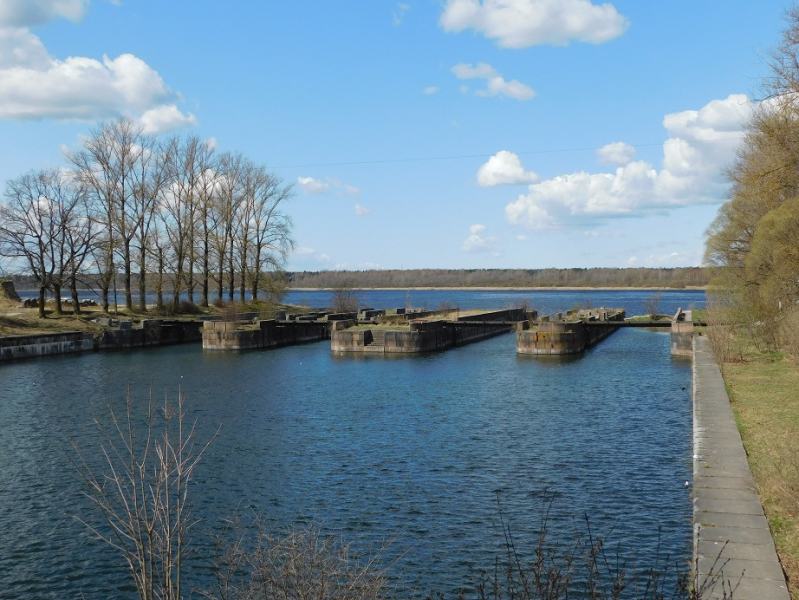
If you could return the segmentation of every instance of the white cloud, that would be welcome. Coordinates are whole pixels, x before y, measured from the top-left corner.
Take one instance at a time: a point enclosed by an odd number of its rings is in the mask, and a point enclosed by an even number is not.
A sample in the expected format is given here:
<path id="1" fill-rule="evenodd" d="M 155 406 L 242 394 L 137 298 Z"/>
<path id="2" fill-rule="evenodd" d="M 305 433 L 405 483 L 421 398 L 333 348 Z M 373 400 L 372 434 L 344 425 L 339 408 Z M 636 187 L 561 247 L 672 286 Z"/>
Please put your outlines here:
<path id="1" fill-rule="evenodd" d="M 506 206 L 506 217 L 511 224 L 534 229 L 560 228 L 572 225 L 586 225 L 617 217 L 635 217 L 692 205 L 718 203 L 724 200 L 728 185 L 723 176 L 723 168 L 734 159 L 736 148 L 743 134 L 742 128 L 751 113 L 752 106 L 745 95 L 732 95 L 723 100 L 714 100 L 698 111 L 685 111 L 667 115 L 662 122 L 670 137 L 664 142 L 662 167 L 659 172 L 652 164 L 642 160 L 629 162 L 610 173 L 594 173 L 580 172 L 559 176 L 529 186 L 529 192 Z"/>
<path id="2" fill-rule="evenodd" d="M 439 88 L 435 86 L 428 86 L 423 90 L 423 94 L 427 95 L 431 95 L 436 94 L 439 90 Z"/>
<path id="3" fill-rule="evenodd" d="M 615 142 L 605 145 L 597 150 L 597 154 L 599 162 L 605 164 L 613 164 L 619 166 L 623 166 L 629 163 L 635 157 L 636 151 L 634 147 L 623 142 Z"/>
<path id="4" fill-rule="evenodd" d="M 0 26 L 21 27 L 31 27 L 43 24 L 54 19 L 64 18 L 76 22 L 82 19 L 91 0 L 0 0 Z"/>
<path id="5" fill-rule="evenodd" d="M 323 179 L 316 179 L 312 177 L 303 177 L 301 176 L 297 178 L 297 182 L 305 194 L 325 194 L 334 189 L 339 196 L 345 195 L 355 197 L 360 196 L 360 189 L 351 185 L 345 184 L 338 180 L 330 177 Z"/>
<path id="6" fill-rule="evenodd" d="M 393 24 L 397 26 L 401 25 L 405 15 L 411 8 L 409 4 L 401 3 L 397 3 L 396 8 L 393 14 Z"/>
<path id="7" fill-rule="evenodd" d="M 185 114 L 180 111 L 175 104 L 169 104 L 156 107 L 145 112 L 139 119 L 145 134 L 157 134 L 187 127 L 198 126 L 197 118 L 191 113 Z"/>
<path id="8" fill-rule="evenodd" d="M 502 185 L 529 184 L 537 182 L 539 178 L 537 174 L 531 171 L 525 171 L 518 156 L 514 153 L 509 151 L 503 150 L 494 155 L 483 165 L 479 169 L 477 173 L 477 181 L 480 186 L 487 187 Z"/>
<path id="9" fill-rule="evenodd" d="M 496 41 L 499 46 L 510 48 L 524 48 L 536 45 L 568 45 L 572 40 L 597 44 L 609 41 L 621 35 L 630 24 L 610 3 L 596 5 L 587 0 L 482 0 L 447 0 L 438 24 L 446 31 L 456 33 L 468 28 Z"/>
<path id="10" fill-rule="evenodd" d="M 638 257 L 633 255 L 628 258 L 627 262 L 629 266 L 635 266 L 638 262 Z"/>
<path id="11" fill-rule="evenodd" d="M 305 194 L 322 194 L 327 193 L 330 189 L 330 184 L 324 181 L 317 180 L 311 177 L 304 177 L 300 176 L 296 180 Z"/>
<path id="12" fill-rule="evenodd" d="M 154 132 L 160 131 L 160 127 L 172 128 L 196 124 L 196 116 L 181 113 L 175 104 L 179 96 L 168 88 L 159 74 L 142 60 L 130 54 L 122 54 L 114 59 L 104 56 L 102 61 L 84 57 L 71 57 L 61 60 L 50 57 L 40 39 L 26 29 L 6 27 L 0 29 L 0 118 L 14 120 L 38 120 L 48 118 L 89 121 L 123 115 L 141 119 L 143 124 Z M 63 4 L 38 2 L 39 11 L 49 8 L 66 14 L 75 10 L 68 1 Z M 6 12 L 15 8 L 5 6 Z"/>
<path id="13" fill-rule="evenodd" d="M 476 91 L 475 94 L 481 96 L 491 96 L 504 95 L 519 100 L 529 100 L 537 95 L 533 89 L 517 80 L 506 81 L 493 67 L 485 63 L 480 63 L 475 66 L 464 63 L 460 63 L 452 67 L 452 71 L 458 79 L 486 79 L 486 89 Z M 467 86 L 461 86 L 462 93 L 468 93 L 469 89 Z"/>
<path id="14" fill-rule="evenodd" d="M 491 236 L 487 236 L 481 235 L 486 231 L 486 227 L 481 224 L 470 225 L 470 234 L 463 243 L 461 249 L 465 252 L 493 252 L 498 238 Z"/>
<path id="15" fill-rule="evenodd" d="M 330 260 L 330 256 L 325 253 L 318 252 L 312 248 L 303 246 L 299 246 L 294 248 L 292 253 L 294 256 L 311 259 L 320 263 L 328 263 Z"/>
<path id="16" fill-rule="evenodd" d="M 218 147 L 218 142 L 215 136 L 210 136 L 205 142 L 205 144 L 208 149 L 208 150 L 213 151 Z"/>
<path id="17" fill-rule="evenodd" d="M 356 203 L 354 207 L 355 213 L 356 215 L 361 216 L 367 216 L 371 214 L 371 210 Z"/>

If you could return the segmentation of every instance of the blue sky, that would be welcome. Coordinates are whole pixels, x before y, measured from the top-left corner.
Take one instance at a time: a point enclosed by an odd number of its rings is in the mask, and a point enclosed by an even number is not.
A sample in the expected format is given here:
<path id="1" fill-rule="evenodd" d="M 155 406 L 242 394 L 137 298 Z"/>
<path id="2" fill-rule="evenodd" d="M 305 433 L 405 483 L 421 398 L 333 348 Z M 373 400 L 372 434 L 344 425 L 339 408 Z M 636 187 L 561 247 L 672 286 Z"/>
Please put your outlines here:
<path id="1" fill-rule="evenodd" d="M 224 2 L 205 0 L 0 0 L 0 185 L 32 169 L 64 165 L 63 149 L 75 148 L 95 123 L 124 114 L 152 133 L 184 132 L 215 140 L 217 149 L 243 152 L 294 185 L 295 195 L 286 209 L 293 219 L 296 248 L 287 265 L 292 270 L 392 268 L 500 268 L 689 266 L 701 264 L 705 232 L 727 192 L 722 170 L 732 159 L 745 120 L 759 96 L 759 81 L 768 72 L 763 58 L 777 42 L 788 1 L 656 1 L 626 0 L 603 4 L 581 0 L 376 0 L 279 2 L 275 0 Z"/>

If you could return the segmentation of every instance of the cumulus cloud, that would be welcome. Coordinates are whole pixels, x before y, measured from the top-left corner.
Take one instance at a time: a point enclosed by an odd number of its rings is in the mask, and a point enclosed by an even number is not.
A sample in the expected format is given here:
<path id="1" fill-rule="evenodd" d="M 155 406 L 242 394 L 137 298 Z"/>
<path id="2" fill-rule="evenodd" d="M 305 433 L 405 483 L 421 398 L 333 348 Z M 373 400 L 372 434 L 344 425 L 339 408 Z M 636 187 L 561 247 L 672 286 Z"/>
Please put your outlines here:
<path id="1" fill-rule="evenodd" d="M 623 166 L 629 163 L 635 157 L 636 151 L 634 147 L 623 142 L 615 142 L 605 145 L 597 150 L 597 154 L 599 162 L 605 164 L 613 164 L 619 166 Z"/>
<path id="2" fill-rule="evenodd" d="M 301 176 L 297 178 L 297 182 L 305 194 L 322 194 L 327 193 L 330 189 L 330 184 L 326 182 L 315 179 L 311 177 L 303 177 Z"/>
<path id="3" fill-rule="evenodd" d="M 82 19 L 91 0 L 1 0 L 0 5 L 0 26 L 19 27 L 34 27 L 55 19 L 64 18 L 76 22 Z"/>
<path id="4" fill-rule="evenodd" d="M 464 63 L 460 63 L 452 67 L 452 71 L 458 79 L 484 79 L 486 83 L 486 89 L 477 90 L 475 94 L 481 96 L 494 96 L 501 95 L 520 100 L 529 100 L 537 95 L 533 89 L 517 80 L 506 81 L 493 67 L 485 63 L 480 63 L 475 66 Z M 461 91 L 465 93 L 469 91 L 468 86 L 461 86 Z"/>
<path id="5" fill-rule="evenodd" d="M 361 216 L 367 216 L 371 214 L 371 210 L 356 203 L 354 207 L 355 213 L 356 215 Z"/>
<path id="6" fill-rule="evenodd" d="M 609 2 L 598 6 L 587 0 L 447 0 L 438 24 L 446 31 L 456 33 L 469 28 L 495 41 L 499 46 L 509 48 L 524 48 L 536 45 L 550 45 L 563 46 L 575 41 L 597 44 L 609 41 L 621 35 L 630 24 Z"/>
<path id="7" fill-rule="evenodd" d="M 615 172 L 593 174 L 582 172 L 559 176 L 530 185 L 528 192 L 506 206 L 506 217 L 511 224 L 537 229 L 555 228 L 596 223 L 609 218 L 640 216 L 687 206 L 722 202 L 729 185 L 722 176 L 723 167 L 731 161 L 743 133 L 742 128 L 753 108 L 746 95 L 731 95 L 725 99 L 712 101 L 699 110 L 691 110 L 667 115 L 662 122 L 670 137 L 663 144 L 662 168 L 659 172 L 653 165 L 643 160 L 633 161 L 618 167 Z"/>
<path id="8" fill-rule="evenodd" d="M 425 88 L 424 87 L 423 93 L 426 95 L 431 95 L 436 94 L 439 90 L 439 88 L 435 86 L 429 86 Z"/>
<path id="9" fill-rule="evenodd" d="M 349 196 L 356 197 L 360 195 L 360 189 L 351 185 L 345 184 L 335 178 L 316 179 L 312 177 L 301 177 L 297 177 L 297 182 L 305 194 L 325 194 L 334 189 L 339 196 Z"/>
<path id="10" fill-rule="evenodd" d="M 461 248 L 465 252 L 488 252 L 493 251 L 498 238 L 484 235 L 486 228 L 483 224 L 475 224 L 470 227 L 470 234 L 463 243 Z"/>
<path id="11" fill-rule="evenodd" d="M 482 187 L 490 187 L 502 185 L 529 184 L 537 182 L 539 178 L 537 174 L 531 171 L 525 171 L 520 159 L 515 153 L 509 151 L 503 150 L 494 155 L 484 164 L 479 169 L 477 173 L 477 182 Z"/>
<path id="12" fill-rule="evenodd" d="M 141 116 L 139 120 L 142 126 L 143 133 L 148 134 L 157 134 L 187 127 L 198 126 L 197 118 L 191 113 L 183 114 L 174 103 L 167 105 L 162 105 L 147 111 Z"/>
<path id="13" fill-rule="evenodd" d="M 170 90 L 158 73 L 143 61 L 132 54 L 123 54 L 115 58 L 103 56 L 102 61 L 85 57 L 69 57 L 63 60 L 51 57 L 38 37 L 23 27 L 0 27 L 0 118 L 12 120 L 39 120 L 48 118 L 87 121 L 124 115 L 140 121 L 149 134 L 197 124 L 196 117 L 190 113 L 184 114 L 176 106 L 179 95 Z M 0 2 L 0 9 L 6 23 L 32 23 L 60 16 L 79 18 L 87 3 L 34 1 L 29 8 L 27 0 L 24 5 L 14 2 Z"/>
<path id="14" fill-rule="evenodd" d="M 319 252 L 312 248 L 303 246 L 294 247 L 292 254 L 295 256 L 313 260 L 320 263 L 328 263 L 330 260 L 330 256 L 325 253 Z"/>

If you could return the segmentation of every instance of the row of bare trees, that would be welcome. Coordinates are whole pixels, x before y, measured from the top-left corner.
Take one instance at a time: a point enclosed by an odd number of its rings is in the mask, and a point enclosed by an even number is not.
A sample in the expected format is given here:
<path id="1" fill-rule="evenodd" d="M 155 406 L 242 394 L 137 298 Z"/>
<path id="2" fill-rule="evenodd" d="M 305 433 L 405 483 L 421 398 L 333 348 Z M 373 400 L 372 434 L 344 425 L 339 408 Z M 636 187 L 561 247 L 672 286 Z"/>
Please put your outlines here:
<path id="1" fill-rule="evenodd" d="M 143 133 L 141 128 L 126 118 L 100 124 L 84 139 L 82 148 L 66 155 L 71 168 L 32 171 L 6 183 L 5 203 L 0 205 L 0 254 L 30 270 L 39 284 L 41 316 L 47 289 L 55 296 L 59 313 L 62 287 L 69 287 L 76 302 L 79 282 L 90 282 L 98 290 L 104 310 L 108 311 L 112 291 L 121 274 L 125 307 L 132 310 L 136 291 L 139 310 L 146 311 L 147 290 L 154 290 L 158 307 L 163 307 L 166 292 L 176 306 L 184 292 L 189 301 L 207 306 L 215 284 L 217 297 L 233 300 L 237 288 L 242 301 L 248 293 L 256 300 L 261 291 L 271 292 L 293 244 L 290 218 L 281 210 L 293 192 L 280 178 L 241 154 L 228 152 L 216 153 L 213 147 L 197 137 L 174 136 L 162 141 Z"/>

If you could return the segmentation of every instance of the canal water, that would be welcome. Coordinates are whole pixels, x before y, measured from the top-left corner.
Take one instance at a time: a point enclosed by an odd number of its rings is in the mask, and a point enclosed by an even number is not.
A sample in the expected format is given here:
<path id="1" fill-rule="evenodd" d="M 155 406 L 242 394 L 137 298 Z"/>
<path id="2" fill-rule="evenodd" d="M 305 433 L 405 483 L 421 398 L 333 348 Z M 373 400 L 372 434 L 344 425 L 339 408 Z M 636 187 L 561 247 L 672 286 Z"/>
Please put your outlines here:
<path id="1" fill-rule="evenodd" d="M 585 530 L 586 515 L 593 532 L 608 536 L 607 548 L 633 566 L 650 567 L 658 555 L 685 564 L 691 555 L 691 446 L 690 362 L 671 358 L 668 334 L 626 328 L 577 359 L 516 356 L 513 333 L 446 352 L 414 357 L 335 356 L 326 342 L 269 351 L 215 354 L 190 346 L 29 360 L 0 366 L 0 598 L 133 597 L 122 562 L 114 550 L 93 539 L 79 519 L 96 521 L 66 450 L 71 435 L 91 456 L 100 441 L 91 424 L 91 404 L 122 403 L 128 387 L 141 411 L 151 387 L 158 398 L 184 391 L 201 441 L 222 427 L 197 472 L 194 514 L 202 520 L 195 529 L 189 579 L 201 586 L 209 585 L 213 536 L 233 514 L 259 514 L 275 532 L 305 522 L 347 539 L 360 552 L 390 544 L 384 553 L 400 596 L 472 587 L 479 570 L 490 569 L 503 552 L 500 510 L 523 553 L 534 548 L 545 499 L 554 496 L 549 522 L 549 542 L 568 543 Z M 554 309 L 588 302 L 595 306 L 610 304 L 590 294 L 573 294 Z M 673 301 L 684 307 L 704 304 L 703 295 L 674 292 Z M 485 308 L 505 308 L 507 296 L 493 304 Z M 647 294 L 637 293 L 640 306 Z"/>

